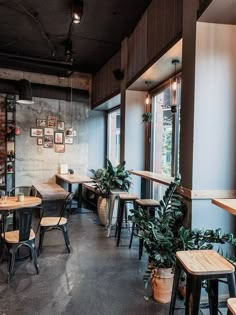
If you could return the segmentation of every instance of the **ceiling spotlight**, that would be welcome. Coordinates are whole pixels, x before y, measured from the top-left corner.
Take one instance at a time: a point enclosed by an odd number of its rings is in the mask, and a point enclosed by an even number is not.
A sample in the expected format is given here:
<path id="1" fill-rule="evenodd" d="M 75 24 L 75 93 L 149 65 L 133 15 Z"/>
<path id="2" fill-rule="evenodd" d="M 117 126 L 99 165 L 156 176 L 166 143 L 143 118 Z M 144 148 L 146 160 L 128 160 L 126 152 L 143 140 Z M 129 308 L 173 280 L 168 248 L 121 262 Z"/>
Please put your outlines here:
<path id="1" fill-rule="evenodd" d="M 81 21 L 83 13 L 83 1 L 79 0 L 73 0 L 72 15 L 72 22 L 75 24 L 79 24 Z"/>

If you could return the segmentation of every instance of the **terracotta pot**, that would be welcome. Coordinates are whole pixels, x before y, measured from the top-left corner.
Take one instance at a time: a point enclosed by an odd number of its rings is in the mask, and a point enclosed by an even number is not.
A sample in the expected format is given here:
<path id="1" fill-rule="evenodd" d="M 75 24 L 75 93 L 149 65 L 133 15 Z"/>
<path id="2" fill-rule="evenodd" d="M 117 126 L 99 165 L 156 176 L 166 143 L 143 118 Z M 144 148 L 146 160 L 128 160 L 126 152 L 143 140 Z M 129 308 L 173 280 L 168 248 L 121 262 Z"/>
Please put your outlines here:
<path id="1" fill-rule="evenodd" d="M 172 288 L 173 284 L 173 279 L 174 275 L 172 272 L 172 268 L 159 268 L 154 271 L 152 278 L 152 282 L 153 296 L 156 301 L 162 303 L 169 303 L 171 299 Z"/>
<path id="2" fill-rule="evenodd" d="M 105 226 L 107 225 L 107 215 L 108 203 L 108 199 L 106 198 L 104 198 L 101 196 L 98 198 L 97 205 L 98 216 L 101 224 Z"/>

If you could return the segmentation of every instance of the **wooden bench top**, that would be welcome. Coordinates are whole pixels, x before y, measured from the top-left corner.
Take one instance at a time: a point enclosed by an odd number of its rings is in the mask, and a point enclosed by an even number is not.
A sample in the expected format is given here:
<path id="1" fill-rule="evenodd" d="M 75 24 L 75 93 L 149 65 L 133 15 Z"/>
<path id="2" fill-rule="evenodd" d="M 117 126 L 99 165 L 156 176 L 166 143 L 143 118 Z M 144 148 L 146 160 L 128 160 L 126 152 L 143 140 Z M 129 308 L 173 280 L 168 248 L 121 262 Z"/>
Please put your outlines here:
<path id="1" fill-rule="evenodd" d="M 227 300 L 227 304 L 228 308 L 233 315 L 236 315 L 236 298 L 230 298 Z"/>
<path id="2" fill-rule="evenodd" d="M 60 186 L 56 184 L 52 183 L 48 184 L 37 184 L 33 185 L 40 195 L 43 200 L 58 200 L 65 199 L 69 193 L 66 191 Z"/>
<path id="3" fill-rule="evenodd" d="M 95 183 L 94 182 L 92 183 L 84 183 L 81 185 L 89 190 L 95 192 L 93 193 L 98 193 L 98 192 L 95 188 Z"/>

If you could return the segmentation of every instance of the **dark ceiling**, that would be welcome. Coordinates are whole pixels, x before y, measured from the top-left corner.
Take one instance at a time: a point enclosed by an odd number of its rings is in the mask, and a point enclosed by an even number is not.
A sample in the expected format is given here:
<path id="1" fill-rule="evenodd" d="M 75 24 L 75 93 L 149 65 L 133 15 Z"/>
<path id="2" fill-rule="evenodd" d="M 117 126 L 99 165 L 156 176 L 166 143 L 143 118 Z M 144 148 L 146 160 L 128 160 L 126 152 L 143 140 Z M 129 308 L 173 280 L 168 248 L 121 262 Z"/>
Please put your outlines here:
<path id="1" fill-rule="evenodd" d="M 120 44 L 124 37 L 130 34 L 151 0 L 83 0 L 83 12 L 82 19 L 80 24 L 71 24 L 72 9 L 72 0 L 0 0 L 0 67 L 16 69 L 35 72 L 66 76 L 75 71 L 94 73 L 120 48 Z M 68 36 L 72 41 L 72 57 L 66 59 L 65 52 L 66 43 Z M 71 25 L 71 34 L 69 31 Z"/>

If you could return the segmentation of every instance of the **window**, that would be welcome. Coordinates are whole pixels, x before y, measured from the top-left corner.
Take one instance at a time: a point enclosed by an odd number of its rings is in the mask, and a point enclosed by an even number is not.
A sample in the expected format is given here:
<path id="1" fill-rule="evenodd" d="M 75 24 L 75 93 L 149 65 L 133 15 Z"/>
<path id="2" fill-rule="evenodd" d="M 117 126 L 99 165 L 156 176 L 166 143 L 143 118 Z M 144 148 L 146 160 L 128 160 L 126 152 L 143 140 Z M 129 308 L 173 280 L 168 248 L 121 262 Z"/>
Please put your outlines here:
<path id="1" fill-rule="evenodd" d="M 179 110 L 174 114 L 173 114 L 171 110 L 172 102 L 172 86 L 169 84 L 167 84 L 154 95 L 153 98 L 152 113 L 153 113 L 152 136 L 151 144 L 152 160 L 152 168 L 153 172 L 167 176 L 174 176 L 178 173 L 179 169 L 179 140 L 180 118 Z M 181 109 L 180 108 L 180 97 L 181 81 L 178 77 L 178 81 L 176 93 L 176 99 L 177 109 Z M 155 190 L 158 188 L 154 186 L 154 198 L 155 196 Z"/>
<path id="2" fill-rule="evenodd" d="M 108 113 L 108 123 L 107 142 L 107 155 L 109 159 L 114 164 L 118 164 L 120 160 L 120 108 L 115 110 Z"/>

